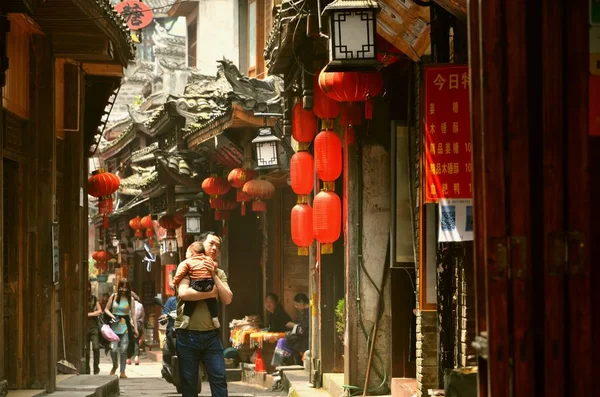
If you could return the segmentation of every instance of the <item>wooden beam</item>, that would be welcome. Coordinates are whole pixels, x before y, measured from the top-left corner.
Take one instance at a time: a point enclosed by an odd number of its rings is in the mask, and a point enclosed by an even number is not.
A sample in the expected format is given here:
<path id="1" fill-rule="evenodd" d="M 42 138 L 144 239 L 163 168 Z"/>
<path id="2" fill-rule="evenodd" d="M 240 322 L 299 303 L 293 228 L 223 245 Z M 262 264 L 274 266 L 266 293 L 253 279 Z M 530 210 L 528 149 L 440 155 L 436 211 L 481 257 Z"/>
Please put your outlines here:
<path id="1" fill-rule="evenodd" d="M 124 77 L 124 69 L 121 65 L 117 64 L 99 63 L 89 63 L 85 62 L 82 64 L 82 68 L 85 74 L 90 75 L 98 76 L 119 77 Z"/>
<path id="2" fill-rule="evenodd" d="M 55 291 L 53 283 L 52 248 L 51 234 L 54 217 L 55 180 L 56 176 L 55 163 L 56 143 L 54 129 L 54 63 L 50 40 L 45 36 L 33 36 L 32 40 L 35 66 L 34 79 L 32 86 L 32 120 L 31 131 L 34 135 L 31 157 L 32 173 L 28 176 L 30 181 L 30 198 L 37 203 L 31 208 L 29 242 L 31 249 L 28 266 L 31 267 L 32 289 L 39 292 L 31 297 L 33 309 L 31 314 L 36 320 L 29 346 L 32 378 L 31 387 L 44 388 L 49 392 L 54 392 L 56 388 L 56 380 L 57 346 L 58 342 Z"/>

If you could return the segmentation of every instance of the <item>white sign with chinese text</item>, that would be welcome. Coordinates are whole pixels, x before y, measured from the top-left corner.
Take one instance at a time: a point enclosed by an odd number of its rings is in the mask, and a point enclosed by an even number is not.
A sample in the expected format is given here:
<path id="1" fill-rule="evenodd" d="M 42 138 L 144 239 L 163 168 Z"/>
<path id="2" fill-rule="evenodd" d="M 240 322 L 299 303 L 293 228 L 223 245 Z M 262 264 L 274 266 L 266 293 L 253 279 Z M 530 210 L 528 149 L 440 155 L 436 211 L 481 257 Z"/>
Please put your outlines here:
<path id="1" fill-rule="evenodd" d="M 438 243 L 447 242 L 460 242 L 473 240 L 473 207 L 472 200 L 466 199 L 441 199 L 439 202 L 439 218 Z"/>

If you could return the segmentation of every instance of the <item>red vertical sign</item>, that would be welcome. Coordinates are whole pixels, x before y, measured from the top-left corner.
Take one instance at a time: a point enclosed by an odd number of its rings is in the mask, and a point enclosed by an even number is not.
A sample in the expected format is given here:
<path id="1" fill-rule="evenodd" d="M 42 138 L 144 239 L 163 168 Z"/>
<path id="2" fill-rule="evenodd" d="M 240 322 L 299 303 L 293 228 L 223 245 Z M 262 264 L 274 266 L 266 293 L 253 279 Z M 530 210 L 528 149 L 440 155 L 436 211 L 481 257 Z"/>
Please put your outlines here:
<path id="1" fill-rule="evenodd" d="M 424 151 L 425 155 L 425 173 L 426 177 L 425 196 L 425 202 L 436 202 L 440 199 L 472 199 L 472 169 L 469 92 L 470 84 L 468 65 L 444 65 L 427 67 L 425 71 L 425 100 L 424 119 L 426 135 Z"/>

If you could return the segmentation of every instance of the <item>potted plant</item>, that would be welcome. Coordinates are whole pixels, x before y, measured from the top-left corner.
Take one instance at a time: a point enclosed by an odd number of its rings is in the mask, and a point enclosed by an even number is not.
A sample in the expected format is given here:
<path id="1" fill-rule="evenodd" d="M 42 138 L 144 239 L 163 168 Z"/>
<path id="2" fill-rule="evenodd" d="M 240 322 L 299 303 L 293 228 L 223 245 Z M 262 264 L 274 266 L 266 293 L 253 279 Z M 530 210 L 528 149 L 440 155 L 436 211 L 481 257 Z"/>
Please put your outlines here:
<path id="1" fill-rule="evenodd" d="M 343 344 L 344 341 L 345 325 L 345 299 L 343 298 L 338 301 L 336 306 L 335 313 L 336 320 L 335 324 L 336 332 Z"/>

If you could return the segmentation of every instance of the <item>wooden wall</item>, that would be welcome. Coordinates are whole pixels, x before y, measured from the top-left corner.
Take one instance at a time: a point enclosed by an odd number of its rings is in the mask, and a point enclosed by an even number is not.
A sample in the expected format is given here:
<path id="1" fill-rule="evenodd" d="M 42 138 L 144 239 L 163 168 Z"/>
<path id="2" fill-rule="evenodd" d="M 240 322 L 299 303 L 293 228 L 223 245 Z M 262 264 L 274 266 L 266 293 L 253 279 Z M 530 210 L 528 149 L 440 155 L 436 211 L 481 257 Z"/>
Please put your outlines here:
<path id="1" fill-rule="evenodd" d="M 273 242 L 270 246 L 273 270 L 273 281 L 267 284 L 273 289 L 267 292 L 273 292 L 279 295 L 281 303 L 288 314 L 293 318 L 298 314 L 293 304 L 293 297 L 300 292 L 309 295 L 309 256 L 297 256 L 297 247 L 291 239 L 290 213 L 298 198 L 288 186 L 278 190 L 273 200 L 272 210 L 270 216 L 269 224 L 273 226 Z"/>

